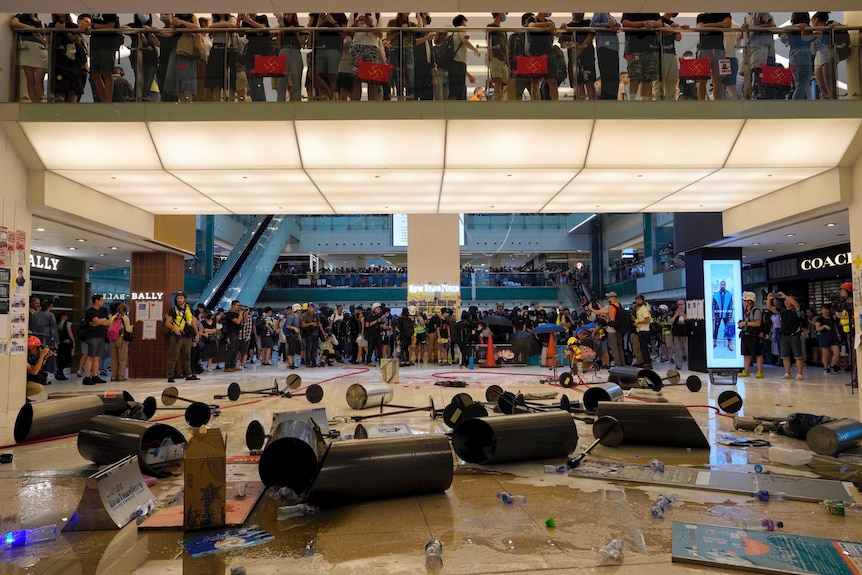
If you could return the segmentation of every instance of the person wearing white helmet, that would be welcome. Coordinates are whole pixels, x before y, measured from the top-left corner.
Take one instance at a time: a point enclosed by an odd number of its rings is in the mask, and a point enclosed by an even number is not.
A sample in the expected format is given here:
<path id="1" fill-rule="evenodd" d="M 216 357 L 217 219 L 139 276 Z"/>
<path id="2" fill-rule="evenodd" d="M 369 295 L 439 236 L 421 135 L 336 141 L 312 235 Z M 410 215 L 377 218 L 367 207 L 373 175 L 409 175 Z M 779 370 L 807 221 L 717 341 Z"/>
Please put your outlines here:
<path id="1" fill-rule="evenodd" d="M 286 315 L 282 322 L 282 330 L 286 338 L 286 361 L 288 369 L 297 369 L 296 358 L 301 352 L 301 323 L 300 318 L 302 310 L 302 306 L 298 303 L 294 303 L 291 308 L 290 313 Z"/>
<path id="2" fill-rule="evenodd" d="M 737 324 L 741 334 L 741 351 L 744 361 L 744 367 L 740 377 L 749 377 L 752 357 L 756 358 L 757 371 L 756 378 L 763 378 L 763 335 L 762 312 L 755 304 L 757 295 L 753 292 L 748 291 L 743 294 L 743 303 L 742 318 Z"/>

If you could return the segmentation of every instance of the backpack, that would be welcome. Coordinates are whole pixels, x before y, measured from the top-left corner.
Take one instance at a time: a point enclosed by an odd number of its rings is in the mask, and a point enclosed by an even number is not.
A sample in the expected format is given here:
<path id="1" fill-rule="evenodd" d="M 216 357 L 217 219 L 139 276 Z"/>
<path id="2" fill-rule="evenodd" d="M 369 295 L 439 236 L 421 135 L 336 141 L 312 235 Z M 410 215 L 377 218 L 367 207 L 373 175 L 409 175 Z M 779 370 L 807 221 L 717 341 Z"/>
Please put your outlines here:
<path id="1" fill-rule="evenodd" d="M 107 339 L 110 341 L 115 341 L 119 339 L 123 330 L 123 320 L 121 316 L 115 314 L 115 317 L 107 331 Z"/>
<path id="2" fill-rule="evenodd" d="M 454 34 L 449 34 L 440 45 L 436 46 L 436 55 L 438 67 L 448 69 L 454 61 L 455 54 L 456 52 L 454 42 Z"/>
<path id="3" fill-rule="evenodd" d="M 832 37 L 837 57 L 839 62 L 848 59 L 851 53 L 851 42 L 849 30 L 832 30 Z M 842 25 L 838 22 L 829 20 L 826 25 Z"/>
<path id="4" fill-rule="evenodd" d="M 88 326 L 86 321 L 86 317 L 82 317 L 77 328 L 76 337 L 80 340 L 85 340 L 87 337 Z"/>
<path id="5" fill-rule="evenodd" d="M 619 333 L 626 333 L 632 330 L 634 323 L 633 317 L 630 311 L 620 306 L 614 306 L 616 311 L 615 314 L 614 321 L 609 323 L 610 326 L 615 328 Z"/>

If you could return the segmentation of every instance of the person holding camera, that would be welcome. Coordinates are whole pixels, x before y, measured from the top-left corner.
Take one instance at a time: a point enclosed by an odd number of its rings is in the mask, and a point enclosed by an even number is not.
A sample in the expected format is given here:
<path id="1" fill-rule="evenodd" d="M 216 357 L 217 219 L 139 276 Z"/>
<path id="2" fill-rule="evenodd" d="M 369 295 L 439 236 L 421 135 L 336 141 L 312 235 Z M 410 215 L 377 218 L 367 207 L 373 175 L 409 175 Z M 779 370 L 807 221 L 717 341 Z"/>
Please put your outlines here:
<path id="1" fill-rule="evenodd" d="M 42 390 L 42 386 L 50 384 L 45 366 L 46 359 L 53 356 L 54 352 L 48 347 L 36 336 L 31 335 L 28 339 L 27 372 L 27 397 L 38 395 Z"/>
<path id="2" fill-rule="evenodd" d="M 767 308 L 772 312 L 780 315 L 781 324 L 781 332 L 779 340 L 780 353 L 785 369 L 782 379 L 792 379 L 791 370 L 791 354 L 795 359 L 797 370 L 796 380 L 803 380 L 804 361 L 802 351 L 802 342 L 800 336 L 802 328 L 800 305 L 793 297 L 782 292 L 767 295 Z"/>
<path id="3" fill-rule="evenodd" d="M 239 300 L 232 300 L 230 310 L 225 313 L 222 320 L 223 326 L 222 330 L 225 337 L 226 346 L 225 365 L 225 372 L 234 372 L 239 370 L 237 367 L 237 356 L 239 352 L 239 337 L 241 328 L 248 312 L 247 308 L 241 309 Z"/>
<path id="4" fill-rule="evenodd" d="M 196 344 L 199 338 L 197 326 L 192 313 L 191 307 L 187 304 L 185 292 L 180 291 L 176 293 L 174 306 L 169 311 L 166 319 L 168 334 L 168 382 L 173 384 L 178 357 L 182 354 L 183 372 L 186 380 L 191 381 L 199 379 L 191 369 L 191 347 Z"/>

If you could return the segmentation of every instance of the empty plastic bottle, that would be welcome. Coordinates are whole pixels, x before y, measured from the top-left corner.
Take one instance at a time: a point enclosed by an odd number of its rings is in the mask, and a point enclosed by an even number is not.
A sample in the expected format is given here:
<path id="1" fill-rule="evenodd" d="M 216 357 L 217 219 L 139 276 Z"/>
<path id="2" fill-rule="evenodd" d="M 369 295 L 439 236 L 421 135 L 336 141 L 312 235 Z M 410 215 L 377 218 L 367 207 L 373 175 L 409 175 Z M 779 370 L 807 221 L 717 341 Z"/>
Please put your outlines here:
<path id="1" fill-rule="evenodd" d="M 761 501 L 767 502 L 765 501 L 787 500 L 788 498 L 787 493 L 779 491 L 757 490 L 749 494 L 750 496 L 755 497 Z"/>
<path id="2" fill-rule="evenodd" d="M 567 469 L 567 465 L 552 466 L 554 465 L 544 465 L 544 473 L 565 473 Z"/>
<path id="3" fill-rule="evenodd" d="M 136 516 L 140 517 L 148 515 L 155 507 L 155 499 L 151 499 L 146 502 L 138 507 L 136 510 Z"/>
<path id="4" fill-rule="evenodd" d="M 426 560 L 437 559 L 442 559 L 442 542 L 437 538 L 432 538 L 425 546 L 425 550 Z"/>
<path id="5" fill-rule="evenodd" d="M 747 530 L 768 531 L 773 531 L 777 528 L 783 528 L 784 526 L 783 521 L 775 521 L 770 518 L 761 518 L 759 519 L 749 519 L 743 520 L 743 528 Z"/>
<path id="6" fill-rule="evenodd" d="M 663 473 L 665 469 L 664 463 L 656 459 L 654 459 L 649 462 L 650 467 L 654 470 L 658 472 Z"/>
<path id="7" fill-rule="evenodd" d="M 657 498 L 655 504 L 651 510 L 651 516 L 654 518 L 661 518 L 672 503 L 676 501 L 678 495 L 674 494 L 666 495 L 660 494 Z"/>
<path id="8" fill-rule="evenodd" d="M 497 494 L 497 498 L 501 500 L 504 504 L 524 506 L 527 502 L 526 496 L 522 495 L 514 495 L 510 493 L 504 491 Z"/>
<path id="9" fill-rule="evenodd" d="M 802 449 L 792 448 L 777 446 L 769 447 L 768 453 L 769 461 L 792 466 L 798 466 L 805 465 L 811 461 L 814 456 L 809 452 Z"/>
<path id="10" fill-rule="evenodd" d="M 848 515 L 857 515 L 862 514 L 862 507 L 854 503 L 848 503 L 838 500 L 825 500 L 820 503 L 828 513 L 841 516 Z"/>
<path id="11" fill-rule="evenodd" d="M 277 511 L 277 520 L 285 520 L 292 517 L 310 515 L 316 514 L 319 510 L 319 508 L 313 505 L 307 504 L 300 504 L 296 505 L 279 507 Z"/>
<path id="12" fill-rule="evenodd" d="M 599 549 L 598 554 L 602 563 L 607 563 L 616 561 L 620 561 L 623 557 L 624 547 L 624 542 L 620 539 L 613 539 L 600 549 Z"/>

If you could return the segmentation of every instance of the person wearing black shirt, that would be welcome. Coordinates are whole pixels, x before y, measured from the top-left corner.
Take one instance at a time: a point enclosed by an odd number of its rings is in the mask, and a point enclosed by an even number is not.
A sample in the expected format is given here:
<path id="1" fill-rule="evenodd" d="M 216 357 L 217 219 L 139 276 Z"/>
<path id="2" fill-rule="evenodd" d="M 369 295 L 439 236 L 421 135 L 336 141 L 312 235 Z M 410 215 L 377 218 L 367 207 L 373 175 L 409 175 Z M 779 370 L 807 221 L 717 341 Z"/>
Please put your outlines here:
<path id="1" fill-rule="evenodd" d="M 239 334 L 247 312 L 246 310 L 240 308 L 240 302 L 237 300 L 233 300 L 229 311 L 224 314 L 222 321 L 226 344 L 225 372 L 231 372 L 240 371 L 237 367 L 237 357 L 239 350 Z"/>
<path id="2" fill-rule="evenodd" d="M 371 358 L 373 354 L 378 363 L 381 358 L 382 348 L 380 318 L 381 306 L 378 302 L 372 305 L 372 311 L 365 313 L 364 318 L 365 337 L 368 343 L 368 354 L 366 360 L 367 365 L 372 363 Z"/>
<path id="3" fill-rule="evenodd" d="M 113 103 L 113 84 L 112 71 L 117 59 L 116 54 L 123 42 L 123 37 L 120 33 L 114 34 L 104 32 L 91 35 L 90 44 L 90 68 L 91 78 L 97 93 L 98 101 L 105 103 Z M 111 30 L 119 30 L 120 26 L 118 14 L 94 13 L 91 17 L 91 27 L 96 31 Z"/>
<path id="4" fill-rule="evenodd" d="M 339 63 L 342 55 L 343 47 L 343 39 L 340 32 L 316 32 L 312 34 L 313 40 L 313 54 L 312 67 L 314 87 L 322 99 L 332 100 L 336 91 L 336 83 Z M 325 13 L 317 17 L 316 27 L 323 28 L 346 28 L 348 24 L 346 13 Z"/>
<path id="5" fill-rule="evenodd" d="M 680 25 L 672 19 L 677 17 L 679 13 L 665 13 L 660 17 L 665 29 L 661 32 L 660 79 L 653 84 L 653 97 L 657 100 L 676 100 L 676 92 L 680 80 L 679 73 L 679 61 L 676 54 L 675 44 L 683 38 L 679 29 L 688 29 L 689 25 Z"/>
<path id="6" fill-rule="evenodd" d="M 839 372 L 838 363 L 840 359 L 840 351 L 839 347 L 841 334 L 840 325 L 833 313 L 833 309 L 831 304 L 825 303 L 821 306 L 821 315 L 815 319 L 815 328 L 817 332 L 818 345 L 821 350 L 821 358 L 826 374 Z"/>
<path id="7" fill-rule="evenodd" d="M 595 83 L 597 78 L 596 73 L 595 49 L 593 42 L 595 33 L 581 31 L 567 34 L 565 38 L 573 44 L 567 51 L 570 83 L 577 88 L 577 99 L 587 98 L 592 101 L 596 99 Z M 583 13 L 572 13 L 572 21 L 565 25 L 564 28 L 588 28 L 591 24 L 590 20 L 585 18 Z M 564 41 L 564 36 L 560 36 L 561 46 Z"/>
<path id="8" fill-rule="evenodd" d="M 257 32 L 247 32 L 246 37 L 248 41 L 246 52 L 246 70 L 251 72 L 255 67 L 255 55 L 268 56 L 271 50 L 271 34 L 267 31 L 259 31 Z M 239 14 L 238 18 L 241 22 L 241 28 L 264 29 L 269 27 L 269 22 L 266 14 L 247 13 Z M 248 83 L 250 96 L 253 101 L 267 101 L 263 82 L 263 77 L 259 75 L 248 74 Z"/>
<path id="9" fill-rule="evenodd" d="M 540 12 L 531 20 L 527 26 L 530 30 L 527 36 L 529 56 L 548 56 L 548 71 L 546 77 L 535 77 L 531 79 L 531 100 L 541 100 L 540 89 L 543 78 L 547 83 L 550 100 L 558 100 L 558 88 L 556 78 L 556 71 L 552 62 L 551 53 L 556 27 L 553 21 L 548 19 L 549 14 Z"/>
<path id="10" fill-rule="evenodd" d="M 86 333 L 85 346 L 87 359 L 84 365 L 84 378 L 82 382 L 85 386 L 106 382 L 99 377 L 99 364 L 101 360 L 106 342 L 107 329 L 110 324 L 108 311 L 104 307 L 104 300 L 102 294 L 94 294 L 91 299 L 93 305 L 85 311 L 85 317 Z"/>
<path id="11" fill-rule="evenodd" d="M 652 95 L 652 83 L 658 79 L 658 54 L 659 40 L 658 31 L 663 25 L 660 14 L 656 13 L 623 13 L 622 18 L 622 27 L 627 28 L 642 28 L 646 32 L 625 32 L 625 55 L 628 61 L 627 70 L 630 80 L 629 94 L 632 100 L 636 99 L 639 92 L 642 100 L 651 99 Z"/>
<path id="12" fill-rule="evenodd" d="M 320 316 L 316 311 L 314 303 L 309 302 L 307 310 L 300 317 L 302 337 L 304 341 L 306 367 L 311 368 L 318 367 L 317 360 L 320 337 L 323 333 L 321 326 Z"/>
<path id="13" fill-rule="evenodd" d="M 791 354 L 795 359 L 797 370 L 796 380 L 803 380 L 804 361 L 802 351 L 800 308 L 799 302 L 792 297 L 782 292 L 767 295 L 767 308 L 774 313 L 779 313 L 781 318 L 780 351 L 785 370 L 782 379 L 792 379 L 791 370 Z"/>
<path id="14" fill-rule="evenodd" d="M 724 40 L 722 29 L 732 27 L 731 13 L 702 13 L 697 16 L 697 28 L 705 30 L 701 32 L 698 53 L 698 58 L 711 57 L 712 78 L 717 85 L 721 83 L 721 77 L 719 69 L 719 60 L 725 59 Z M 699 100 L 707 100 L 707 79 L 698 79 L 697 94 Z M 721 95 L 724 90 L 718 89 L 714 94 Z"/>

